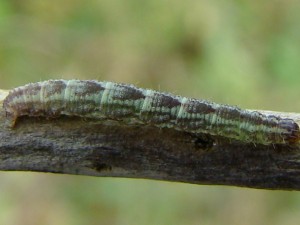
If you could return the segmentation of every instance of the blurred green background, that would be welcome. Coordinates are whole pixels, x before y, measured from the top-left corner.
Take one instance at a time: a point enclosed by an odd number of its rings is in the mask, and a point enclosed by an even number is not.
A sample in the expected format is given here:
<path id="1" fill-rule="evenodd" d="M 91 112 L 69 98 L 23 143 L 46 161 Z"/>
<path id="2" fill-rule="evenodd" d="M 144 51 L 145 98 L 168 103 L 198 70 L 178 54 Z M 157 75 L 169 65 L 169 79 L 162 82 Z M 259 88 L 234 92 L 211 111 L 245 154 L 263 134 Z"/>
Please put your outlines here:
<path id="1" fill-rule="evenodd" d="M 134 0 L 97 0 L 89 1 L 77 0 L 53 1 L 35 0 L 0 0 L 0 78 L 1 88 L 8 89 L 30 82 L 50 79 L 93 79 L 132 83 L 141 87 L 157 89 L 191 97 L 210 99 L 217 102 L 238 105 L 242 107 L 283 111 L 300 111 L 300 104 L 295 104 L 299 98 L 300 68 L 300 2 L 296 0 L 255 1 L 247 0 L 226 1 L 208 0 L 188 1 L 174 0 L 150 0 L 146 1 Z M 252 224 L 295 224 L 299 222 L 300 196 L 298 192 L 269 191 L 217 186 L 203 186 L 166 182 L 112 178 L 101 178 L 17 172 L 1 172 L 0 177 L 0 224 L 11 225 L 19 224 L 26 225 L 54 224 L 59 225 L 78 224 L 140 224 L 184 224 L 188 225 L 205 224 Z"/>

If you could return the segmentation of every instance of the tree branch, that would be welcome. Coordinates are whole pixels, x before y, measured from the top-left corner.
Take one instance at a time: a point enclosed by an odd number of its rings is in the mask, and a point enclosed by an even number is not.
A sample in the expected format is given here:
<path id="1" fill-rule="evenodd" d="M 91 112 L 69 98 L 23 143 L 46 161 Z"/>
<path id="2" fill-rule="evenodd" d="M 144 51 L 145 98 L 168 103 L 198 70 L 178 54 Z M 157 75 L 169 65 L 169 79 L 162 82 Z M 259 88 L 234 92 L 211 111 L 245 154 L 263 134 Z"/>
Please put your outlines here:
<path id="1" fill-rule="evenodd" d="M 36 118 L 25 117 L 18 120 L 15 128 L 7 126 L 5 113 L 2 107 L 2 102 L 7 93 L 3 90 L 0 94 L 0 170 L 13 171 L 34 171 L 95 176 L 128 177 L 152 179 L 200 184 L 229 185 L 269 189 L 300 190 L 300 155 L 299 146 L 266 146 L 241 143 L 207 135 L 195 135 L 170 129 L 161 129 L 149 126 L 130 126 L 114 121 L 106 121 L 86 120 L 74 117 L 60 117 L 56 119 Z M 288 117 L 299 121 L 300 116 L 296 114 L 287 114 L 281 113 L 281 117 Z"/>

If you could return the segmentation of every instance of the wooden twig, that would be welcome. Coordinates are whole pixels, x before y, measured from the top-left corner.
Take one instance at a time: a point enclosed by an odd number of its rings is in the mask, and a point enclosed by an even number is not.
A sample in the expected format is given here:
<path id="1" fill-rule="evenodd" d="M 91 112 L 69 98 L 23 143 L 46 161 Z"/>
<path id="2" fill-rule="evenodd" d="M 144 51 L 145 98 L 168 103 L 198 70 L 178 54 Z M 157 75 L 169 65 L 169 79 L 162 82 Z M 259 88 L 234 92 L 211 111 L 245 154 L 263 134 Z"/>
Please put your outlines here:
<path id="1" fill-rule="evenodd" d="M 299 146 L 272 145 L 268 146 L 249 144 L 206 135 L 196 135 L 172 129 L 164 129 L 148 126 L 129 126 L 120 122 L 110 121 L 85 120 L 81 118 L 61 116 L 55 119 L 22 117 L 14 128 L 6 126 L 6 116 L 1 103 L 8 92 L 2 91 L 0 95 L 0 170 L 11 171 L 34 171 L 95 176 L 126 177 L 141 178 L 190 183 L 198 184 L 227 185 L 269 189 L 300 190 L 300 155 Z M 281 117 L 289 117 L 299 122 L 299 114 L 289 114 L 281 113 Z"/>

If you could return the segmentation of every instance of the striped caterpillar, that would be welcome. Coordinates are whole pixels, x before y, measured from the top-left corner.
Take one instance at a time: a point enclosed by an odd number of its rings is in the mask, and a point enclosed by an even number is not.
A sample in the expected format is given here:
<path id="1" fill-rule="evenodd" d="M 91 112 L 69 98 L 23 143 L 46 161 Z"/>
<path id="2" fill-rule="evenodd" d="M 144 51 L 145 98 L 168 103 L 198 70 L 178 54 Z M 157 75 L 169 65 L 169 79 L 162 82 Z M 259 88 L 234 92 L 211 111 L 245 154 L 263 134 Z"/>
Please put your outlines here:
<path id="1" fill-rule="evenodd" d="M 62 115 L 75 116 L 98 119 L 102 119 L 120 120 L 135 124 L 150 124 L 158 127 L 167 128 L 171 128 L 192 133 L 203 133 L 238 140 L 249 143 L 256 143 L 265 145 L 276 144 L 292 144 L 298 142 L 300 138 L 300 134 L 299 127 L 295 121 L 291 119 L 282 118 L 272 115 L 268 115 L 262 114 L 256 111 L 244 110 L 233 106 L 223 105 L 207 101 L 188 98 L 159 92 L 152 90 L 138 88 L 132 85 L 121 84 L 110 82 L 87 81 L 77 80 L 50 80 L 48 81 L 33 83 L 13 89 L 5 99 L 3 105 L 7 115 L 12 121 L 12 127 L 19 116 L 33 116 L 56 117 Z"/>

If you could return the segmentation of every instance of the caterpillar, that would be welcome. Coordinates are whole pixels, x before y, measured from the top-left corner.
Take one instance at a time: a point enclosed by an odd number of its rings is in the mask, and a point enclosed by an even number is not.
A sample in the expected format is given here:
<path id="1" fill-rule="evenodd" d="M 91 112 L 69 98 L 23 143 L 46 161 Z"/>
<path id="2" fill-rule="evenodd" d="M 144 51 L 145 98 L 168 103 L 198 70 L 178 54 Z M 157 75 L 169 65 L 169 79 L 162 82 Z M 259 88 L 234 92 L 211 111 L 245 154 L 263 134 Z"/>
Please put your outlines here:
<path id="1" fill-rule="evenodd" d="M 266 145 L 277 144 L 293 144 L 298 142 L 300 138 L 300 133 L 298 124 L 292 119 L 283 118 L 273 115 L 266 115 L 256 111 L 246 110 L 233 106 L 219 104 L 205 100 L 200 100 L 163 93 L 154 90 L 138 88 L 132 85 L 122 84 L 111 82 L 102 82 L 90 80 L 50 80 L 41 82 L 32 83 L 13 89 L 4 100 L 3 107 L 13 127 L 18 117 L 25 116 L 57 117 L 61 115 L 76 116 L 103 120 L 107 119 L 124 121 L 135 124 L 147 124 L 165 128 L 171 128 L 192 133 L 201 133 L 233 139 L 248 143 L 254 143 Z"/>

